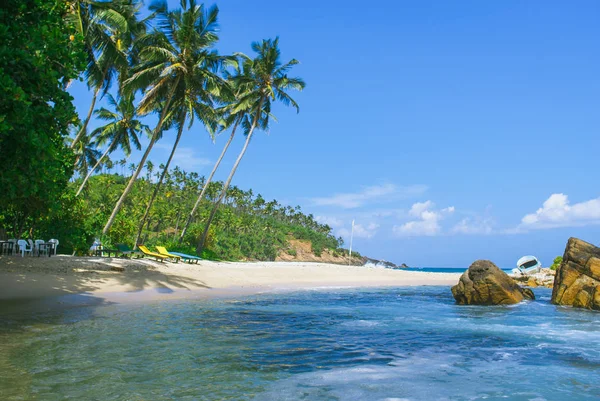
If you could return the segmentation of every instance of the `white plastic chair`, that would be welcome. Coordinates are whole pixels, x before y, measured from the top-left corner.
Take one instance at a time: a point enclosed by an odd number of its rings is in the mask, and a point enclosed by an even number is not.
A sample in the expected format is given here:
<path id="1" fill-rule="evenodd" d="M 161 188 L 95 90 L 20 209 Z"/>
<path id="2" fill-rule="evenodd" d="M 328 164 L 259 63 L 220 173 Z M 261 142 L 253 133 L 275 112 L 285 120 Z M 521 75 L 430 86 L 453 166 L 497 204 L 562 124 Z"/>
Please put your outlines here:
<path id="1" fill-rule="evenodd" d="M 33 246 L 29 245 L 27 241 L 23 240 L 18 240 L 17 242 L 19 249 L 20 253 L 21 251 L 21 256 L 24 257 L 25 253 L 29 253 L 31 256 L 33 251 Z"/>
<path id="2" fill-rule="evenodd" d="M 36 247 L 34 241 L 30 239 L 28 239 L 26 240 L 30 248 L 31 248 L 32 256 L 34 255 L 36 251 Z"/>
<path id="3" fill-rule="evenodd" d="M 56 255 L 57 253 L 57 248 L 59 244 L 59 240 L 55 239 L 51 239 L 47 242 L 55 244 L 54 245 L 53 248 L 53 255 Z"/>
<path id="4" fill-rule="evenodd" d="M 46 245 L 45 246 L 46 241 L 42 240 L 35 240 L 35 244 L 34 249 L 36 253 L 37 251 L 38 256 L 42 254 L 43 253 L 47 255 L 48 253 L 48 249 Z"/>

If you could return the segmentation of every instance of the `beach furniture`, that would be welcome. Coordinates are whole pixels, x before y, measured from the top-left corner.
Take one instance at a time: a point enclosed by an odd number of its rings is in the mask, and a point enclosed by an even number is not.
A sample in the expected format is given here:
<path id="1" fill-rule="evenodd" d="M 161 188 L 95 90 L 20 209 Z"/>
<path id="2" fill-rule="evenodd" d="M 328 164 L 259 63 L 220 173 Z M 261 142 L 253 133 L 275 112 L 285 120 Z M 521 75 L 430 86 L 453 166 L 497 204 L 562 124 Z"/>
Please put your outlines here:
<path id="1" fill-rule="evenodd" d="M 101 245 L 97 245 L 93 255 L 97 256 L 102 257 L 106 255 L 107 253 L 110 258 L 112 253 L 116 257 L 118 253 L 119 252 L 121 252 L 117 249 L 113 249 L 105 248 L 105 247 Z"/>
<path id="2" fill-rule="evenodd" d="M 14 251 L 16 242 L 16 240 L 8 240 L 6 241 L 0 241 L 0 255 L 4 254 L 8 255 L 12 255 Z"/>
<path id="3" fill-rule="evenodd" d="M 176 255 L 181 257 L 184 262 L 193 263 L 198 263 L 198 261 L 203 260 L 199 257 L 190 255 L 178 252 L 170 252 L 171 254 Z"/>
<path id="4" fill-rule="evenodd" d="M 28 243 L 27 241 L 23 240 L 18 240 L 17 242 L 19 249 L 20 253 L 21 251 L 21 256 L 24 257 L 25 253 L 29 253 L 31 256 L 33 252 L 33 246 Z"/>
<path id="5" fill-rule="evenodd" d="M 153 257 L 160 261 L 163 261 L 169 257 L 161 254 L 150 251 L 148 248 L 143 245 L 138 245 L 139 250 L 145 255 L 148 256 Z"/>
<path id="6" fill-rule="evenodd" d="M 180 256 L 169 253 L 165 247 L 160 246 L 156 246 L 156 248 L 159 254 L 166 256 L 173 260 L 177 263 L 178 261 L 182 259 Z"/>
<path id="7" fill-rule="evenodd" d="M 35 246 L 34 250 L 37 254 L 39 257 L 43 253 L 47 255 L 48 255 L 48 247 L 45 240 L 35 240 L 34 246 Z"/>
<path id="8" fill-rule="evenodd" d="M 131 249 L 128 245 L 124 244 L 116 244 L 115 246 L 122 254 L 124 256 L 136 255 L 138 257 L 142 257 L 144 256 L 142 252 L 135 250 Z"/>
<path id="9" fill-rule="evenodd" d="M 57 248 L 59 244 L 59 240 L 55 239 L 51 239 L 47 242 L 54 244 L 52 246 L 52 254 L 55 255 L 57 254 Z"/>
<path id="10" fill-rule="evenodd" d="M 10 254 L 14 254 L 17 253 L 18 246 L 17 244 L 17 240 L 13 238 L 11 239 L 10 239 L 7 241 L 13 245 L 11 246 L 10 247 Z"/>

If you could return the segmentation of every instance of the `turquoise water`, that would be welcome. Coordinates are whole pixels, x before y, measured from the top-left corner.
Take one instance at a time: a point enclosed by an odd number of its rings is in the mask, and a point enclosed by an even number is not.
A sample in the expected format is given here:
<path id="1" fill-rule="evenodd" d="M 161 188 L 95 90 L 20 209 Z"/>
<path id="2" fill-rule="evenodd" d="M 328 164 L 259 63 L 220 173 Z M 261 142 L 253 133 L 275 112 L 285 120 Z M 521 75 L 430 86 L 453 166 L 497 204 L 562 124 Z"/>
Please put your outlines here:
<path id="1" fill-rule="evenodd" d="M 550 290 L 536 289 L 537 301 L 508 307 L 455 306 L 448 287 L 413 287 L 375 290 L 320 290 L 281 294 L 264 294 L 235 300 L 187 301 L 71 308 L 61 312 L 36 313 L 25 318 L 20 314 L 0 314 L 0 400 L 387 400 L 597 400 L 600 396 L 600 313 L 556 307 L 549 303 Z"/>
<path id="2" fill-rule="evenodd" d="M 398 270 L 413 271 L 425 272 L 446 273 L 464 273 L 468 268 L 454 268 L 432 267 L 412 267 L 410 268 L 401 268 Z M 500 269 L 507 273 L 512 273 L 512 268 L 502 268 Z"/>

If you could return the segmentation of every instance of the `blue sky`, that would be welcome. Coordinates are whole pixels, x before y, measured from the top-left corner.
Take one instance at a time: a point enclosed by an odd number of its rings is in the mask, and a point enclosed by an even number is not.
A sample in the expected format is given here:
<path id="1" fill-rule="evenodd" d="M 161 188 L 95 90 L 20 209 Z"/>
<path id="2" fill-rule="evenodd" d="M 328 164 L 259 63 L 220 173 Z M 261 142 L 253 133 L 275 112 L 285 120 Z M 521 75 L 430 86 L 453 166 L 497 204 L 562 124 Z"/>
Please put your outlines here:
<path id="1" fill-rule="evenodd" d="M 238 50 L 250 54 L 250 42 L 279 35 L 283 59 L 297 58 L 301 63 L 291 74 L 303 77 L 308 84 L 304 92 L 292 94 L 301 106 L 300 114 L 279 104 L 273 109 L 279 123 L 273 123 L 269 133 L 257 133 L 234 179 L 234 184 L 287 204 L 299 206 L 333 226 L 335 233 L 348 239 L 351 220 L 356 219 L 354 248 L 366 255 L 416 266 L 466 267 L 477 258 L 490 259 L 502 267 L 512 267 L 523 254 L 536 254 L 546 266 L 563 251 L 568 237 L 575 236 L 596 244 L 600 242 L 600 196 L 598 150 L 600 143 L 600 26 L 598 22 L 600 3 L 593 1 L 496 1 L 378 1 L 370 3 L 347 1 L 320 1 L 230 0 L 219 2 L 221 38 L 218 49 L 224 55 Z M 203 127 L 196 125 L 183 137 L 174 162 L 185 169 L 208 174 L 225 141 L 225 135 L 212 143 Z M 149 157 L 156 165 L 166 160 L 175 133 L 167 133 Z M 70 88 L 79 112 L 86 113 L 92 95 L 78 82 Z M 243 143 L 242 136 L 234 143 L 216 178 L 225 179 Z"/>

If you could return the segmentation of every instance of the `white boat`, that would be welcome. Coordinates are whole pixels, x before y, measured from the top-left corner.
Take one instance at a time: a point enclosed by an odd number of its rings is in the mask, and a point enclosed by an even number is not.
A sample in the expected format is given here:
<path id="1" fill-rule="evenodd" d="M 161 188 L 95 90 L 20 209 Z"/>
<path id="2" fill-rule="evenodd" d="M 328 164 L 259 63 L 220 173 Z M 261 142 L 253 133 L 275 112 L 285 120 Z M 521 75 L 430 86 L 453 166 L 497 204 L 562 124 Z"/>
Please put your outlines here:
<path id="1" fill-rule="evenodd" d="M 539 272 L 542 266 L 540 261 L 536 257 L 531 255 L 526 255 L 528 256 L 524 256 L 517 261 L 517 268 L 513 269 L 513 274 L 519 274 L 526 275 L 533 274 Z"/>

